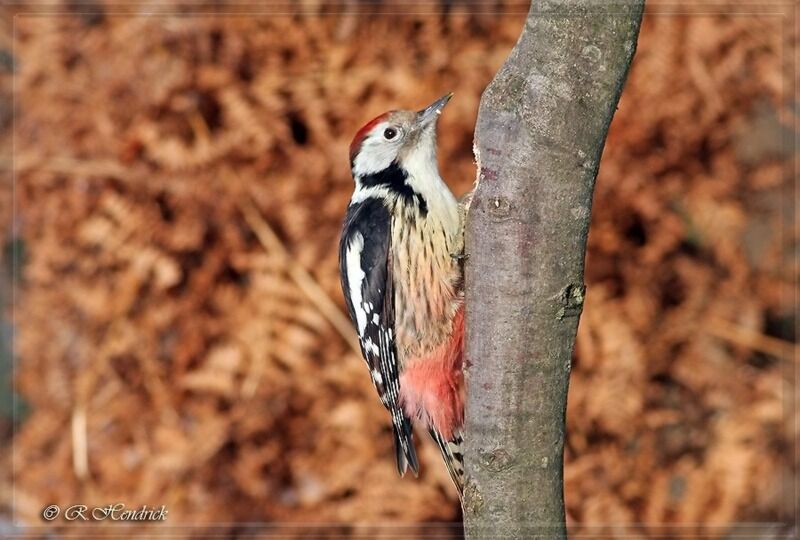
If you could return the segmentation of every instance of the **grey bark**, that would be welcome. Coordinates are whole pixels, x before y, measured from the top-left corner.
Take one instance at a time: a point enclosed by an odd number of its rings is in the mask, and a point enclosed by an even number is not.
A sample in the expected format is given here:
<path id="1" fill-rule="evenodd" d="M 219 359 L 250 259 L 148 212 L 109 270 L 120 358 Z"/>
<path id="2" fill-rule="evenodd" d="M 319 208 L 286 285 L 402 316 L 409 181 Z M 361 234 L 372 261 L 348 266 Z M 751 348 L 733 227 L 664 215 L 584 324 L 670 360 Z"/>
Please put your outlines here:
<path id="1" fill-rule="evenodd" d="M 594 185 L 605 140 L 636 46 L 645 0 L 622 0 L 613 4 L 584 0 L 534 1 L 518 43 L 482 97 L 475 136 L 478 182 L 468 213 L 466 225 L 466 379 L 467 383 L 466 452 L 467 485 L 463 503 L 467 538 L 557 538 L 566 536 L 563 484 L 563 455 L 566 403 L 572 353 L 584 296 L 584 261 Z"/>

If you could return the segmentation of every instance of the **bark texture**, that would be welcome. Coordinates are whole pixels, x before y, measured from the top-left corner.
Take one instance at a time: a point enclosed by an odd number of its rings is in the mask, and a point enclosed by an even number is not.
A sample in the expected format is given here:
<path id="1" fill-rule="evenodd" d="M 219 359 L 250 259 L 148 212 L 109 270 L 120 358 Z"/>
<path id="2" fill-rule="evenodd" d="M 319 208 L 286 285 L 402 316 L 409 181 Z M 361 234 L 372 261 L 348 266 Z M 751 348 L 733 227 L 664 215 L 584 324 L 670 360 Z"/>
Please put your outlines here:
<path id="1" fill-rule="evenodd" d="M 563 488 L 563 454 L 566 402 L 573 347 L 584 298 L 584 261 L 594 185 L 605 140 L 636 46 L 645 0 L 628 0 L 612 4 L 586 0 L 534 1 L 518 43 L 482 97 L 475 137 L 475 150 L 479 168 L 478 181 L 466 222 L 467 391 L 466 465 L 468 480 L 464 501 L 465 530 L 469 538 L 500 537 L 504 538 L 561 537 L 566 536 Z"/>

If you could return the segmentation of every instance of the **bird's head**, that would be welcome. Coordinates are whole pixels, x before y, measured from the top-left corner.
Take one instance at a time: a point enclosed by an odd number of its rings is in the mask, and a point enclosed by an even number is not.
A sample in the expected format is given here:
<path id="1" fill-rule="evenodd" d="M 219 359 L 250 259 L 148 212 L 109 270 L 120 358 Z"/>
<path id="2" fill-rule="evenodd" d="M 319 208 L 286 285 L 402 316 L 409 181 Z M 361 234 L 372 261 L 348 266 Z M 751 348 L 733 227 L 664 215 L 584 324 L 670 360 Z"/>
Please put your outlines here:
<path id="1" fill-rule="evenodd" d="M 405 169 L 409 169 L 412 163 L 436 163 L 436 126 L 439 115 L 452 96 L 450 92 L 420 111 L 401 110 L 387 112 L 375 118 L 363 126 L 356 134 L 350 146 L 350 159 L 353 176 L 357 178 L 378 173 L 385 170 L 395 163 Z"/>

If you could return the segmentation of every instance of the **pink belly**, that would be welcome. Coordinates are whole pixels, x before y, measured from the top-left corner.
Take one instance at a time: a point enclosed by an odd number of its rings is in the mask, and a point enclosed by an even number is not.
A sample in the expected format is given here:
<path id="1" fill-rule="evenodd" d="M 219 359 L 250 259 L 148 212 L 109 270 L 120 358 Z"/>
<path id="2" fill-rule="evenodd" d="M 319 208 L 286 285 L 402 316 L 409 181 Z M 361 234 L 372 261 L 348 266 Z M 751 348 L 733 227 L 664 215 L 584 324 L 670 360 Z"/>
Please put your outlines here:
<path id="1" fill-rule="evenodd" d="M 400 396 L 406 413 L 412 418 L 418 418 L 437 431 L 447 440 L 451 439 L 454 432 L 460 430 L 463 424 L 464 390 L 462 365 L 464 329 L 464 308 L 462 304 L 454 317 L 451 335 L 439 346 L 426 355 L 407 360 L 400 378 Z"/>

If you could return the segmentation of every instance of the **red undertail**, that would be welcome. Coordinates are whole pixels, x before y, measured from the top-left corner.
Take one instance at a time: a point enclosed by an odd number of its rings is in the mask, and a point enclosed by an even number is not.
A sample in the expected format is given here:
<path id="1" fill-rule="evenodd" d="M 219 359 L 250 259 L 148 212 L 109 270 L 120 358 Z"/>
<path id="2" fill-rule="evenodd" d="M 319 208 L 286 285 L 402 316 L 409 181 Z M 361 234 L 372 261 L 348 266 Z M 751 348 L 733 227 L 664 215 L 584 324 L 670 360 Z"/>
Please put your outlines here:
<path id="1" fill-rule="evenodd" d="M 464 305 L 458 309 L 453 321 L 453 329 L 450 338 L 426 356 L 415 358 L 407 362 L 400 380 L 400 397 L 407 415 L 422 420 L 430 428 L 434 429 L 446 440 L 450 440 L 462 429 L 464 417 L 464 383 L 462 370 L 464 333 Z"/>

